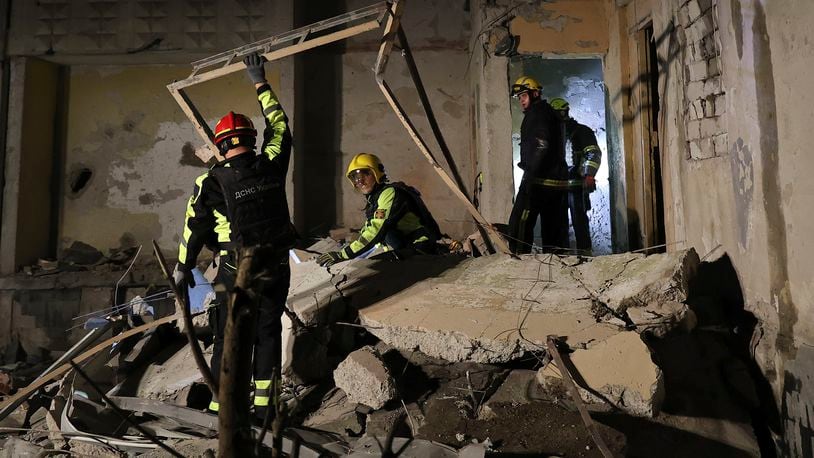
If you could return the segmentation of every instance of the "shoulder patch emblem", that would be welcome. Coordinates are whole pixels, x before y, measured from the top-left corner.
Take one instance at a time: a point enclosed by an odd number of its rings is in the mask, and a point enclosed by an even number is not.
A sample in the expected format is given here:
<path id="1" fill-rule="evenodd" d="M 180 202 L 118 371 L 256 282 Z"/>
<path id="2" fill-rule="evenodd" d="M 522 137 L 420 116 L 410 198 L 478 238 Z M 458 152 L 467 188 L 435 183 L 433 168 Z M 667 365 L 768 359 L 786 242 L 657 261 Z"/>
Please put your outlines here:
<path id="1" fill-rule="evenodd" d="M 374 214 L 374 218 L 377 219 L 386 219 L 387 211 L 386 209 L 377 209 Z"/>

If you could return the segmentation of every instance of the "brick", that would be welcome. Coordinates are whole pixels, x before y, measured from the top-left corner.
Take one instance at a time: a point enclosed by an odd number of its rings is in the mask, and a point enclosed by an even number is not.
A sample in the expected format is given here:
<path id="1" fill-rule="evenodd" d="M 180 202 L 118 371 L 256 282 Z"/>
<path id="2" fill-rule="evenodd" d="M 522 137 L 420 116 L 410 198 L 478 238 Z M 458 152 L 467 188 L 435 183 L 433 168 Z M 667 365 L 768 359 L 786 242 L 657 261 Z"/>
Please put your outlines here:
<path id="1" fill-rule="evenodd" d="M 714 150 L 716 156 L 724 156 L 728 154 L 729 149 L 728 140 L 728 136 L 725 132 L 714 137 L 713 138 Z"/>
<path id="2" fill-rule="evenodd" d="M 719 134 L 723 131 L 719 117 L 707 117 L 700 121 L 700 137 L 712 137 Z"/>
<path id="3" fill-rule="evenodd" d="M 687 3 L 687 9 L 689 18 L 691 22 L 693 22 L 702 15 L 701 7 L 698 0 L 692 0 Z"/>
<path id="4" fill-rule="evenodd" d="M 726 112 L 726 98 L 724 94 L 720 94 L 715 97 L 714 108 L 714 116 L 723 116 Z"/>
<path id="5" fill-rule="evenodd" d="M 717 94 L 723 93 L 722 92 L 721 80 L 720 76 L 715 76 L 704 81 L 704 90 L 703 88 L 704 95 Z"/>
<path id="6" fill-rule="evenodd" d="M 717 56 L 719 53 L 717 46 L 717 32 L 703 39 L 701 43 L 703 46 L 703 54 L 709 58 Z"/>
<path id="7" fill-rule="evenodd" d="M 694 81 L 687 84 L 685 91 L 685 95 L 688 100 L 694 100 L 703 98 L 708 94 L 705 90 L 705 82 L 701 81 Z"/>
<path id="8" fill-rule="evenodd" d="M 707 72 L 708 76 L 713 76 L 720 75 L 720 60 L 717 56 L 706 61 L 708 65 Z"/>
<path id="9" fill-rule="evenodd" d="M 691 120 L 686 123 L 687 131 L 687 139 L 693 140 L 701 138 L 701 121 L 697 120 Z"/>
<path id="10" fill-rule="evenodd" d="M 715 156 L 714 144 L 711 138 L 702 138 L 704 139 L 695 140 L 688 142 L 689 154 L 690 159 L 698 160 L 709 159 Z"/>
<path id="11" fill-rule="evenodd" d="M 715 157 L 715 143 L 712 142 L 712 136 L 707 138 L 703 138 L 700 140 L 698 140 L 698 145 L 701 150 L 701 155 L 696 159 L 707 159 Z"/>
<path id="12" fill-rule="evenodd" d="M 688 13 L 687 8 L 683 7 L 678 10 L 678 17 L 679 23 L 681 27 L 686 29 L 690 24 L 689 14 Z"/>
<path id="13" fill-rule="evenodd" d="M 696 39 L 692 41 L 700 41 L 701 39 L 710 35 L 713 33 L 714 28 L 711 16 L 707 14 L 708 15 L 703 15 L 696 20 L 690 27 L 693 31 L 692 34 Z"/>
<path id="14" fill-rule="evenodd" d="M 689 115 L 691 120 L 696 120 L 700 119 L 704 117 L 704 106 L 705 102 L 704 99 L 699 99 L 691 102 L 689 109 Z"/>
<path id="15" fill-rule="evenodd" d="M 712 95 L 708 95 L 703 101 L 703 117 L 715 117 L 715 110 L 716 96 Z"/>
<path id="16" fill-rule="evenodd" d="M 689 81 L 700 81 L 705 80 L 708 76 L 708 66 L 707 61 L 700 61 L 698 62 L 694 62 L 687 66 Z"/>

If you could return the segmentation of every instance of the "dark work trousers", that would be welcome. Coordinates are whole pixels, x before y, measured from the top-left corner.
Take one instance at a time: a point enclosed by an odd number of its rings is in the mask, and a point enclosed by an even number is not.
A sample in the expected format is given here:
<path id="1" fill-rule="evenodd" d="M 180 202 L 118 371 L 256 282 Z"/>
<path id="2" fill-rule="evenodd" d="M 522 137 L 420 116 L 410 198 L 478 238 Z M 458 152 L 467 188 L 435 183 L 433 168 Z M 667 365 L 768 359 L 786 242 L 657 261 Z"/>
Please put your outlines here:
<path id="1" fill-rule="evenodd" d="M 259 291 L 257 323 L 254 348 L 253 375 L 255 380 L 271 380 L 275 367 L 280 368 L 282 351 L 281 340 L 281 319 L 287 297 L 290 281 L 290 270 L 287 254 L 268 268 L 261 284 L 251 286 Z M 218 305 L 209 309 L 209 323 L 214 335 L 212 363 L 212 371 L 215 378 L 219 383 L 225 328 L 228 312 L 228 300 L 236 279 L 236 264 L 232 255 L 220 256 L 220 263 L 215 281 L 217 298 Z"/>
<path id="2" fill-rule="evenodd" d="M 568 193 L 568 206 L 570 213 L 571 221 L 575 236 L 577 249 L 583 254 L 590 254 L 592 249 L 591 237 L 587 212 L 591 208 L 590 203 L 589 193 L 585 192 L 583 187 L 571 189 Z"/>
<path id="3" fill-rule="evenodd" d="M 541 219 L 541 233 L 543 252 L 557 252 L 559 248 L 568 248 L 567 192 L 556 188 L 548 187 L 523 181 L 516 197 L 509 221 L 509 246 L 512 252 L 519 254 L 530 253 L 534 240 L 534 230 L 538 217 Z"/>

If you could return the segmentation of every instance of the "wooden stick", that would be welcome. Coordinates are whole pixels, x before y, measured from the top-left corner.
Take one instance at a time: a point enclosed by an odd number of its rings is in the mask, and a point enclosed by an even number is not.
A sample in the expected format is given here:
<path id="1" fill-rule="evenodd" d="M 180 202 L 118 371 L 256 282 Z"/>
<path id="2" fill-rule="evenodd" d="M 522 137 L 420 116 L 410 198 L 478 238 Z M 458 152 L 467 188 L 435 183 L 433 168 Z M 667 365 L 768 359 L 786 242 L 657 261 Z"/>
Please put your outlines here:
<path id="1" fill-rule="evenodd" d="M 376 81 L 389 104 L 418 148 L 442 180 L 452 192 L 463 204 L 472 217 L 485 228 L 496 247 L 503 253 L 510 254 L 511 252 L 506 242 L 489 222 L 485 220 L 478 210 L 450 176 L 440 165 L 432 154 L 410 119 L 398 101 L 384 78 L 384 74 L 393 46 L 393 42 L 398 35 L 397 31 L 400 26 L 400 18 L 405 0 L 395 0 L 392 7 L 391 12 L 386 25 L 375 68 Z"/>
<path id="2" fill-rule="evenodd" d="M 581 417 L 586 427 L 595 443 L 605 458 L 612 458 L 613 455 L 605 443 L 583 403 L 578 390 L 567 367 L 566 367 L 560 354 L 556 347 L 557 335 L 548 335 L 547 342 L 548 351 L 552 354 L 561 373 L 565 384 L 569 392 L 576 404 Z"/>

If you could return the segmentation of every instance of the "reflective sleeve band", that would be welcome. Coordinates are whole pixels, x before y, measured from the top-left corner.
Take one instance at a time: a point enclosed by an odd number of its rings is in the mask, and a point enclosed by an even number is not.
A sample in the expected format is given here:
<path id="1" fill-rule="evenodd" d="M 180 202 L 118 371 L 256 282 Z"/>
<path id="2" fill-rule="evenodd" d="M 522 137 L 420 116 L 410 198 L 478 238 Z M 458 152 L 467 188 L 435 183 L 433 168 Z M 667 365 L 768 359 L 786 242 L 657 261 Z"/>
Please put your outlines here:
<path id="1" fill-rule="evenodd" d="M 570 180 L 543 179 L 541 178 L 532 178 L 527 180 L 533 184 L 540 185 L 545 187 L 566 188 L 570 186 Z"/>
<path id="2" fill-rule="evenodd" d="M 357 255 L 366 251 L 371 248 L 373 244 L 377 243 L 380 238 L 380 232 L 386 221 L 391 215 L 391 211 L 395 198 L 395 191 L 393 187 L 388 187 L 382 191 L 377 200 L 377 206 L 374 212 L 374 216 L 367 220 L 360 233 L 359 237 L 342 250 L 343 256 L 348 256 L 347 259 L 351 259 Z M 377 217 L 377 215 L 383 215 L 384 217 Z"/>
<path id="3" fill-rule="evenodd" d="M 258 93 L 258 99 L 268 127 L 270 127 L 272 132 L 271 137 L 262 152 L 270 159 L 272 159 L 280 154 L 282 150 L 283 137 L 287 129 L 287 118 L 276 96 L 269 86 L 264 86 L 262 91 Z"/>
<path id="4" fill-rule="evenodd" d="M 584 148 L 583 147 L 583 152 L 588 153 L 586 152 L 595 151 L 599 151 L 599 149 L 598 145 L 589 145 Z"/>
<path id="5" fill-rule="evenodd" d="M 254 383 L 255 387 L 254 396 L 254 406 L 268 406 L 270 399 L 270 389 L 272 382 L 271 380 L 255 380 Z"/>
<path id="6" fill-rule="evenodd" d="M 219 404 L 218 402 L 213 400 L 213 401 L 210 402 L 208 408 L 211 411 L 218 412 L 219 410 Z"/>
<path id="7" fill-rule="evenodd" d="M 600 163 L 593 161 L 585 161 L 585 163 L 584 163 L 586 167 L 592 167 L 596 169 L 597 169 L 600 167 Z"/>

